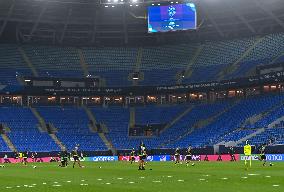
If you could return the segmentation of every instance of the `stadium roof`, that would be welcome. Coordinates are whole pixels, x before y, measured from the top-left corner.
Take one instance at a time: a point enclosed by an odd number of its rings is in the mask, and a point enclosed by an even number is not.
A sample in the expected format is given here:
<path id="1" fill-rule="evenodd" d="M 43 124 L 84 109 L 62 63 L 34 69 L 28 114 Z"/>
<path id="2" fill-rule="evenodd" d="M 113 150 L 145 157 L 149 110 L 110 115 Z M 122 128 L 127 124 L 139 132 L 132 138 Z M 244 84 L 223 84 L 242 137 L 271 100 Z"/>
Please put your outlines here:
<path id="1" fill-rule="evenodd" d="M 252 36 L 276 32 L 284 31 L 284 0 L 191 0 L 196 3 L 198 13 L 198 30 L 194 31 L 188 31 L 151 34 L 147 33 L 147 10 L 148 2 L 139 3 L 139 6 L 130 6 L 131 2 L 127 3 L 111 3 L 107 8 L 101 0 L 0 0 L 0 42 L 36 43 L 86 46 L 99 45 L 152 44 L 172 43 L 190 41 L 200 41 L 216 39 L 235 38 L 242 36 Z M 150 4 L 161 2 L 152 0 Z"/>

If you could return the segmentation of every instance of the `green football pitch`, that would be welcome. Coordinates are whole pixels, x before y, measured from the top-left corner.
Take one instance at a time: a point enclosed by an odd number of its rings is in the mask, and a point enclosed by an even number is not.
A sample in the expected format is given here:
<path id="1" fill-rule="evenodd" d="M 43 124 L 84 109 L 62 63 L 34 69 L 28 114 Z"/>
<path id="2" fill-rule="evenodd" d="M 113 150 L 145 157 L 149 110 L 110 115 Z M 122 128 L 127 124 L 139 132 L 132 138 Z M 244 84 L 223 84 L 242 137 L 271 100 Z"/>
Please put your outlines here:
<path id="1" fill-rule="evenodd" d="M 131 165 L 129 162 L 110 162 L 96 163 L 84 162 L 85 168 L 73 168 L 70 166 L 66 168 L 59 168 L 56 163 L 42 163 L 30 164 L 25 167 L 20 164 L 7 164 L 4 168 L 0 168 L 0 192 L 12 191 L 30 192 L 37 191 L 69 191 L 92 191 L 121 192 L 119 191 L 136 192 L 153 192 L 182 191 L 186 192 L 193 191 L 202 191 L 211 192 L 209 191 L 226 192 L 249 192 L 256 191 L 271 192 L 275 191 L 280 192 L 284 192 L 284 163 L 276 163 L 272 166 L 263 167 L 260 162 L 253 162 L 252 168 L 245 170 L 243 162 L 197 162 L 195 166 L 175 165 L 171 162 L 149 162 L 145 171 L 137 171 L 138 167 L 136 163 Z M 38 168 L 32 168 L 35 164 Z"/>

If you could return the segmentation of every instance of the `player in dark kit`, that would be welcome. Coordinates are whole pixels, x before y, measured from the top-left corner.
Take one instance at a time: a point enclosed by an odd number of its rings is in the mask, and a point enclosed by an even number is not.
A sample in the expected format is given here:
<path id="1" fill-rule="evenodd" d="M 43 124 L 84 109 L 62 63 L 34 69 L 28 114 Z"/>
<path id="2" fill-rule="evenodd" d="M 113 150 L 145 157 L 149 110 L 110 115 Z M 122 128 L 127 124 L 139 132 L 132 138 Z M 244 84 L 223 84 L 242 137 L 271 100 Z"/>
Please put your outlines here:
<path id="1" fill-rule="evenodd" d="M 146 149 L 145 145 L 142 143 L 141 142 L 141 146 L 140 144 L 138 151 L 139 155 L 139 169 L 137 170 L 145 170 L 145 160 L 147 156 Z"/>
<path id="2" fill-rule="evenodd" d="M 26 166 L 28 162 L 28 152 L 26 151 L 22 153 L 23 160 L 23 164 Z"/>
<path id="3" fill-rule="evenodd" d="M 60 154 L 60 158 L 61 164 L 58 166 L 63 167 L 67 167 L 68 163 L 68 152 L 65 150 L 64 152 L 63 150 Z"/>
<path id="4" fill-rule="evenodd" d="M 80 161 L 78 152 L 79 146 L 80 145 L 76 145 L 75 149 L 71 152 L 73 153 L 71 153 L 74 161 L 73 164 L 73 169 L 75 167 L 76 161 L 81 169 L 82 167 Z"/>
<path id="5" fill-rule="evenodd" d="M 180 148 L 176 148 L 175 153 L 175 164 L 179 164 L 180 162 Z"/>
<path id="6" fill-rule="evenodd" d="M 130 159 L 131 165 L 134 161 L 135 163 L 135 149 L 133 148 L 130 154 Z"/>
<path id="7" fill-rule="evenodd" d="M 234 149 L 232 145 L 229 149 L 229 152 L 231 159 L 230 161 L 236 161 L 236 159 L 234 154 L 234 152 L 235 154 Z"/>
<path id="8" fill-rule="evenodd" d="M 189 166 L 189 164 L 192 160 L 192 153 L 190 145 L 187 150 L 186 159 L 186 166 Z M 191 165 L 194 166 L 194 163 Z"/>
<path id="9" fill-rule="evenodd" d="M 32 162 L 35 162 L 35 157 L 33 151 L 31 154 Z"/>
<path id="10" fill-rule="evenodd" d="M 265 145 L 262 145 L 259 150 L 260 151 L 260 155 L 259 160 L 262 161 L 263 161 L 263 166 L 267 165 L 266 164 L 266 160 L 265 149 L 266 148 Z"/>
<path id="11" fill-rule="evenodd" d="M 260 157 L 258 159 L 263 162 L 263 166 L 266 166 L 267 159 L 265 154 L 266 146 L 264 143 L 260 148 L 259 150 L 260 152 Z M 271 166 L 274 164 L 270 163 L 270 167 Z"/>
<path id="12" fill-rule="evenodd" d="M 14 151 L 14 158 L 16 162 L 17 164 L 19 160 L 19 153 L 16 151 Z"/>

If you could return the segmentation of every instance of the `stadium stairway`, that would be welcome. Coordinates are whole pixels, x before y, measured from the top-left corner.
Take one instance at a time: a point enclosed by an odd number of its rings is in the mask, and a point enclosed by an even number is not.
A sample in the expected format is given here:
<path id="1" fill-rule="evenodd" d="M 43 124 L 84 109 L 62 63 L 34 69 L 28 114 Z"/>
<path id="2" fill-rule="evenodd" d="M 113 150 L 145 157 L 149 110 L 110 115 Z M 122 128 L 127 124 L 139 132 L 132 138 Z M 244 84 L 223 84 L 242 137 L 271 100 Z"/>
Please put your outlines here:
<path id="1" fill-rule="evenodd" d="M 260 134 L 266 130 L 263 128 L 259 128 L 261 129 L 258 129 L 254 132 L 253 133 L 246 136 L 242 138 L 235 142 L 230 142 L 230 141 L 225 143 L 225 146 L 236 146 L 246 141 L 247 140 L 251 139 L 251 138 L 256 136 L 256 135 Z"/>
<path id="2" fill-rule="evenodd" d="M 188 108 L 181 113 L 176 116 L 173 120 L 166 124 L 166 125 L 160 132 L 160 134 L 164 132 L 166 130 L 173 126 L 175 124 L 182 118 L 190 112 L 194 107 L 195 106 L 189 106 Z"/>
<path id="3" fill-rule="evenodd" d="M 248 55 L 258 44 L 262 42 L 262 40 L 266 37 L 259 37 L 243 54 L 233 63 L 230 65 L 229 65 L 219 72 L 218 76 L 218 80 L 222 80 L 223 79 L 227 76 L 234 73 L 240 66 L 240 64 L 247 55 L 248 57 Z"/>
<path id="4" fill-rule="evenodd" d="M 277 63 L 278 59 L 279 59 L 284 56 L 284 52 L 281 53 L 277 56 L 271 60 L 270 64 L 272 64 Z"/>
<path id="5" fill-rule="evenodd" d="M 135 109 L 134 107 L 130 107 L 129 110 L 130 114 L 129 123 L 129 128 L 135 127 L 134 126 L 136 122 L 136 118 L 135 114 L 136 116 Z"/>
<path id="6" fill-rule="evenodd" d="M 23 48 L 19 47 L 18 48 L 18 49 L 23 59 L 29 68 L 31 69 L 33 76 L 37 77 L 39 76 L 37 71 L 36 69 L 29 58 L 25 52 Z"/>
<path id="7" fill-rule="evenodd" d="M 107 148 L 112 151 L 113 154 L 116 154 L 116 150 L 113 145 L 111 141 L 106 137 L 105 133 L 108 132 L 108 129 L 106 125 L 105 124 L 101 124 L 102 128 L 105 131 L 101 132 L 98 132 L 98 134 L 104 143 Z M 93 122 L 92 124 L 95 125 L 97 124 L 97 121 L 95 117 L 93 112 L 86 106 L 84 104 L 83 108 L 85 111 L 89 119 L 89 120 Z"/>
<path id="8" fill-rule="evenodd" d="M 181 84 L 183 79 L 185 78 L 190 78 L 191 74 L 192 74 L 193 70 L 191 67 L 193 66 L 197 59 L 203 48 L 203 45 L 199 45 L 195 52 L 193 56 L 190 60 L 184 72 L 184 78 L 183 78 L 181 74 L 177 74 L 177 82 L 175 83 L 180 84 Z"/>
<path id="9" fill-rule="evenodd" d="M 37 119 L 39 123 L 39 125 L 37 126 L 39 130 L 39 131 L 43 133 L 48 131 L 47 128 L 46 123 L 44 119 L 36 109 L 32 107 L 29 107 L 33 114 Z"/>
<path id="10" fill-rule="evenodd" d="M 9 127 L 5 124 L 1 123 L 1 128 L 0 130 L 1 136 L 6 146 L 5 146 L 2 146 L 4 145 L 3 142 L 1 146 L 1 140 L 0 142 L 1 150 L 5 149 L 8 150 L 8 149 L 9 148 L 11 151 L 17 151 L 17 150 L 15 146 L 10 139 L 7 134 L 8 133 L 12 132 L 11 131 L 10 127 Z M 8 147 L 8 148 L 7 148 L 6 147 L 7 146 Z"/>
<path id="11" fill-rule="evenodd" d="M 237 100 L 234 102 L 226 108 L 220 112 L 219 112 L 216 114 L 214 114 L 206 119 L 203 119 L 197 122 L 192 126 L 190 130 L 183 135 L 182 135 L 173 142 L 179 142 L 177 141 L 182 140 L 189 135 L 196 129 L 204 127 L 215 121 L 218 117 L 225 113 L 230 109 L 236 105 L 238 104 L 238 100 Z M 165 146 L 170 144 L 174 141 L 169 141 L 166 143 L 164 143 L 160 146 Z"/>
<path id="12" fill-rule="evenodd" d="M 83 105 L 82 107 L 86 113 L 89 119 L 92 123 L 90 123 L 88 124 L 90 131 L 96 133 L 98 129 L 96 125 L 97 125 L 97 123 L 96 119 L 94 115 L 91 111 L 87 106 Z"/>
<path id="13" fill-rule="evenodd" d="M 284 121 L 284 116 L 283 116 L 279 118 L 278 118 L 272 122 L 268 125 L 268 128 L 273 128 L 274 127 L 282 121 Z"/>
<path id="14" fill-rule="evenodd" d="M 16 147 L 14 145 L 7 135 L 4 133 L 2 134 L 1 135 L 1 136 L 4 141 L 11 151 L 17 151 Z"/>
<path id="15" fill-rule="evenodd" d="M 64 145 L 59 139 L 56 135 L 55 133 L 51 133 L 49 134 L 50 136 L 60 148 L 62 152 L 63 151 L 67 149 L 66 148 Z"/>
<path id="16" fill-rule="evenodd" d="M 39 123 L 38 128 L 41 133 L 47 132 L 54 142 L 59 146 L 62 151 L 64 151 L 66 149 L 64 145 L 59 139 L 56 135 L 55 132 L 51 132 L 48 130 L 50 130 L 47 126 L 47 124 L 44 119 L 36 109 L 36 108 L 29 107 L 34 115 L 37 119 Z M 54 128 L 53 129 L 53 130 L 57 130 L 54 126 L 54 125 L 49 123 L 49 126 Z"/>
<path id="17" fill-rule="evenodd" d="M 88 65 L 85 60 L 83 53 L 81 49 L 78 49 L 78 52 L 80 60 L 80 64 L 83 71 L 84 77 L 87 77 L 89 75 L 88 66 Z"/>
<path id="18" fill-rule="evenodd" d="M 143 49 L 144 48 L 140 47 L 137 52 L 135 67 L 134 72 L 140 72 L 141 65 L 143 54 Z M 132 84 L 134 86 L 138 85 L 138 81 L 137 80 L 133 80 L 131 76 Z M 139 80 L 141 80 L 140 78 Z"/>
<path id="19" fill-rule="evenodd" d="M 266 111 L 260 112 L 260 113 L 249 118 L 245 121 L 241 127 L 244 128 L 246 128 L 247 125 L 252 125 L 258 122 L 259 121 L 260 121 L 269 115 L 275 110 L 276 110 L 281 107 L 283 107 L 284 103 L 284 101 L 281 102 L 276 104 Z"/>

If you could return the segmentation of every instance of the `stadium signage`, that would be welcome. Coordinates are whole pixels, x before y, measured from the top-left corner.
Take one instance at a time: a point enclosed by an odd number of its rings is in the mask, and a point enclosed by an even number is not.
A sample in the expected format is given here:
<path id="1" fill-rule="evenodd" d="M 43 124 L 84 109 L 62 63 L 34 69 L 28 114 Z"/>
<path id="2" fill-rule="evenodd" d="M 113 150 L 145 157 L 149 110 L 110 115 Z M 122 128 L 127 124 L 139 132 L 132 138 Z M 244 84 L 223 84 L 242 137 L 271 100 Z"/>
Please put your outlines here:
<path id="1" fill-rule="evenodd" d="M 166 161 L 171 161 L 171 156 L 169 155 L 163 155 L 157 156 L 159 155 L 155 155 L 153 156 L 148 156 L 146 160 L 149 161 L 161 161 L 159 162 Z M 130 161 L 130 156 L 119 156 L 119 161 Z M 134 157 L 136 162 L 139 161 L 139 156 L 136 156 Z"/>
<path id="2" fill-rule="evenodd" d="M 0 90 L 0 93 L 7 94 L 7 93 L 12 94 L 37 95 L 51 95 L 78 96 L 87 96 L 96 95 L 100 96 L 115 95 L 132 95 L 130 96 L 139 95 L 155 94 L 180 93 L 184 93 L 192 91 L 200 91 L 219 90 L 223 90 L 244 87 L 255 86 L 259 86 L 263 84 L 269 83 L 282 82 L 284 81 L 284 71 L 282 72 L 274 72 L 267 74 L 246 78 L 242 78 L 229 80 L 208 82 L 200 83 L 196 83 L 185 85 L 159 86 L 144 86 L 122 87 L 115 87 L 86 88 L 80 87 L 73 88 L 61 87 L 57 88 L 53 87 L 38 87 L 30 86 L 20 87 L 7 86 Z"/>
<path id="3" fill-rule="evenodd" d="M 284 154 L 266 154 L 266 157 L 268 161 L 284 161 Z M 240 160 L 242 161 L 251 159 L 250 158 L 250 157 L 243 155 L 239 156 L 241 157 Z M 251 157 L 253 161 L 254 160 L 255 162 L 255 160 L 259 160 L 259 156 L 255 154 L 254 153 Z"/>
<path id="4" fill-rule="evenodd" d="M 229 161 L 231 160 L 231 156 L 226 154 L 224 155 L 203 155 L 192 155 L 192 161 Z M 160 161 L 158 162 L 167 161 L 175 161 L 175 156 L 173 155 L 159 155 L 161 156 L 156 155 L 154 156 L 149 156 L 147 157 L 147 161 Z M 130 156 L 119 156 L 119 161 L 130 161 Z M 184 161 L 186 160 L 186 156 L 181 154 L 180 159 Z M 235 154 L 235 157 L 238 162 L 240 158 L 239 155 L 239 154 Z M 135 161 L 139 161 L 139 157 L 137 156 L 135 156 Z"/>
<path id="5" fill-rule="evenodd" d="M 91 161 L 97 162 L 101 161 L 105 162 L 106 161 L 118 161 L 118 157 L 116 156 L 98 156 L 94 157 L 90 157 Z"/>

